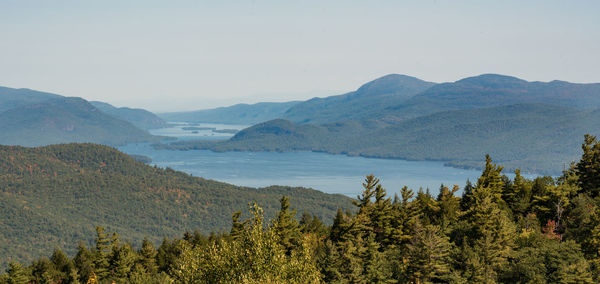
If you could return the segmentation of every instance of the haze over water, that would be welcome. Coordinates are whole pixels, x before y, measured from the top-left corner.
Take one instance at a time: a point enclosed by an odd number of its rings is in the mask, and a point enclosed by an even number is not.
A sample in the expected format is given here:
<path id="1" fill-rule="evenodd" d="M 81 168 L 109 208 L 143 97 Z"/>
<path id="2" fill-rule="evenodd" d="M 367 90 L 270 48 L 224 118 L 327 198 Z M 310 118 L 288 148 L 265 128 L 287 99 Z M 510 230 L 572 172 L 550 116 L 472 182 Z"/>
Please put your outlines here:
<path id="1" fill-rule="evenodd" d="M 168 167 L 197 176 L 242 186 L 261 187 L 272 185 L 283 185 L 309 187 L 329 193 L 337 193 L 354 197 L 362 192 L 362 183 L 366 175 L 373 174 L 379 179 L 391 197 L 405 185 L 417 191 L 420 187 L 424 189 L 429 188 L 432 193 L 436 195 L 441 184 L 451 186 L 457 183 L 462 189 L 468 179 L 475 183 L 481 171 L 445 167 L 442 162 L 424 161 L 412 161 L 355 157 L 308 152 L 291 152 L 287 153 L 267 152 L 229 152 L 219 153 L 206 150 L 181 151 L 165 150 L 155 150 L 148 144 L 129 144 L 118 149 L 130 154 L 141 154 L 152 158 L 152 164 L 162 167 Z M 151 134 L 176 137 L 180 139 L 226 139 L 231 136 L 206 130 L 200 130 L 195 133 L 182 129 L 183 124 L 175 127 L 155 130 Z M 196 127 L 214 127 L 218 129 L 242 129 L 241 125 L 199 124 Z"/>

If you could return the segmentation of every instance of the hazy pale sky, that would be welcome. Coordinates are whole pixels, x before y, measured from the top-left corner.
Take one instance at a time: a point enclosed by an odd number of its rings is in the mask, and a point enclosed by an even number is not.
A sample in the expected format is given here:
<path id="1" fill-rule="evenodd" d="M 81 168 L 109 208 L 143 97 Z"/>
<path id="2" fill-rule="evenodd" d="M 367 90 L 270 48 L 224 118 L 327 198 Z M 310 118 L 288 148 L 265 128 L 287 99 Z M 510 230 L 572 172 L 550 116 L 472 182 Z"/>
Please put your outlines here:
<path id="1" fill-rule="evenodd" d="M 532 81 L 565 80 L 575 82 L 600 82 L 600 1 L 322 1 L 106 1 L 48 1 L 0 0 L 0 86 L 28 88 L 108 102 L 117 106 L 143 107 L 155 111 L 192 110 L 232 104 L 236 102 L 282 101 L 328 95 L 353 90 L 369 80 L 391 73 L 404 74 L 435 82 L 455 81 L 464 77 L 487 73 L 508 74 Z"/>

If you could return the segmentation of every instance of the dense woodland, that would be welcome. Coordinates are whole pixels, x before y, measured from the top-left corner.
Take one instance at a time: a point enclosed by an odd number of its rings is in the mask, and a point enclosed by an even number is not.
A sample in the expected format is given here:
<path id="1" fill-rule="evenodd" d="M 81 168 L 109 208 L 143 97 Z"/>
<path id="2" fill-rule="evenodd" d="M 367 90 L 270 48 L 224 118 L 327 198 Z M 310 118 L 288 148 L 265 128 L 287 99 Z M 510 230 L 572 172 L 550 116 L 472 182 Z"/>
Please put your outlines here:
<path id="1" fill-rule="evenodd" d="M 450 188 L 442 185 L 438 195 L 402 188 L 400 196 L 389 197 L 377 178 L 366 176 L 363 193 L 354 200 L 354 211 L 338 210 L 331 226 L 324 225 L 319 219 L 307 213 L 298 216 L 287 197 L 280 198 L 280 210 L 271 221 L 265 221 L 261 207 L 254 202 L 249 205 L 249 217 L 243 217 L 241 212 L 234 213 L 229 233 L 204 235 L 200 233 L 185 233 L 181 239 L 166 239 L 157 247 L 146 239 L 139 248 L 119 240 L 117 233 L 106 232 L 101 226 L 96 229 L 95 244 L 89 248 L 80 243 L 74 256 L 69 257 L 58 248 L 50 257 L 42 257 L 30 264 L 11 263 L 0 281 L 11 283 L 95 283 L 126 282 L 141 283 L 377 283 L 599 283 L 600 276 L 600 144 L 595 137 L 586 135 L 581 158 L 557 178 L 543 177 L 527 180 L 516 170 L 514 180 L 502 174 L 503 168 L 493 163 L 489 156 L 478 180 L 465 186 L 461 197 L 455 195 L 460 189 L 456 186 Z"/>
<path id="2" fill-rule="evenodd" d="M 192 176 L 182 172 L 150 166 L 110 147 L 92 144 L 65 144 L 33 148 L 0 145 L 0 229 L 0 272 L 6 268 L 10 260 L 29 262 L 41 255 L 50 254 L 55 247 L 62 247 L 68 255 L 75 255 L 77 242 L 82 241 L 89 246 L 94 242 L 95 226 L 102 226 L 111 231 L 117 231 L 123 241 L 129 241 L 135 246 L 139 246 L 145 236 L 154 243 L 159 243 L 163 237 L 175 238 L 183 232 L 196 230 L 205 234 L 215 231 L 227 230 L 230 224 L 232 212 L 243 209 L 251 199 L 263 205 L 267 219 L 273 217 L 279 209 L 278 201 L 281 196 L 287 195 L 300 212 L 309 212 L 325 220 L 330 220 L 335 216 L 337 208 L 352 208 L 351 198 L 340 195 L 333 195 L 310 189 L 281 186 L 258 188 L 242 187 Z"/>

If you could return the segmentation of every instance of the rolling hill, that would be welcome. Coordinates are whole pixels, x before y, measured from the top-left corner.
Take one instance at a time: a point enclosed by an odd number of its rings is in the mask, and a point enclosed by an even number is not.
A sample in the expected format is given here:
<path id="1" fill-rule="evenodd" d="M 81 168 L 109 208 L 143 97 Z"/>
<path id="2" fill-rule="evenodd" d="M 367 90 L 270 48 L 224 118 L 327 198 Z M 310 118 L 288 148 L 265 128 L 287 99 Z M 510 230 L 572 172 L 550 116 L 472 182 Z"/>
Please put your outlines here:
<path id="1" fill-rule="evenodd" d="M 45 101 L 49 99 L 54 99 L 62 97 L 59 95 L 43 92 L 23 88 L 19 89 L 4 87 L 0 87 L 0 113 L 10 109 L 31 104 L 39 103 Z"/>
<path id="2" fill-rule="evenodd" d="M 130 108 L 126 107 L 117 108 L 107 103 L 96 101 L 91 101 L 90 104 L 97 108 L 101 111 L 112 116 L 119 118 L 126 121 L 130 122 L 138 128 L 147 130 L 152 129 L 162 128 L 167 126 L 166 122 L 157 116 L 155 114 L 143 109 Z"/>
<path id="3" fill-rule="evenodd" d="M 274 186 L 263 188 L 240 187 L 192 176 L 181 172 L 149 166 L 130 157 L 110 147 L 92 144 L 64 144 L 33 148 L 15 146 L 0 146 L 0 239 L 0 267 L 4 266 L 11 259 L 27 262 L 40 255 L 49 255 L 55 247 L 69 248 L 71 254 L 75 248 L 71 244 L 83 239 L 89 246 L 93 241 L 95 226 L 106 226 L 108 231 L 118 231 L 123 241 L 139 241 L 146 237 L 157 243 L 164 237 L 179 237 L 183 232 L 197 230 L 203 233 L 230 229 L 232 213 L 248 207 L 248 202 L 255 201 L 264 207 L 266 215 L 270 218 L 280 209 L 278 201 L 281 196 L 289 196 L 292 204 L 300 213 L 305 210 L 327 221 L 332 220 L 337 208 L 352 208 L 350 199 L 344 196 L 327 194 L 311 189 Z"/>
<path id="4" fill-rule="evenodd" d="M 371 119 L 381 110 L 391 105 L 396 105 L 429 88 L 436 84 L 428 82 L 410 76 L 395 74 L 390 74 L 367 83 L 363 85 L 356 91 L 341 95 L 322 98 L 314 98 L 310 100 L 296 104 L 286 111 L 281 118 L 300 123 L 324 123 L 348 120 L 358 120 Z"/>
<path id="5" fill-rule="evenodd" d="M 227 107 L 223 107 L 212 109 L 184 112 L 163 113 L 158 115 L 163 119 L 167 121 L 176 122 L 207 123 L 216 123 L 235 124 L 250 125 L 270 120 L 281 117 L 288 109 L 299 102 L 293 101 L 291 102 L 276 103 L 274 102 L 267 102 L 252 104 L 239 104 Z"/>
<path id="6" fill-rule="evenodd" d="M 25 105 L 10 109 L 0 113 L 0 144 L 13 145 L 33 146 L 73 142 L 90 142 L 113 145 L 137 142 L 161 141 L 164 137 L 153 136 L 146 131 L 138 128 L 126 121 L 115 118 L 102 112 L 83 99 L 77 98 L 58 97 L 32 104 Z"/>
<path id="7" fill-rule="evenodd" d="M 134 142 L 156 142 L 165 138 L 151 135 L 145 130 L 166 126 L 165 122 L 150 112 L 140 109 L 116 108 L 106 103 L 98 102 L 91 104 L 82 98 L 66 97 L 55 94 L 26 89 L 19 89 L 0 87 L 0 144 L 13 145 L 33 146 L 72 142 L 92 142 L 113 145 L 117 145 Z"/>

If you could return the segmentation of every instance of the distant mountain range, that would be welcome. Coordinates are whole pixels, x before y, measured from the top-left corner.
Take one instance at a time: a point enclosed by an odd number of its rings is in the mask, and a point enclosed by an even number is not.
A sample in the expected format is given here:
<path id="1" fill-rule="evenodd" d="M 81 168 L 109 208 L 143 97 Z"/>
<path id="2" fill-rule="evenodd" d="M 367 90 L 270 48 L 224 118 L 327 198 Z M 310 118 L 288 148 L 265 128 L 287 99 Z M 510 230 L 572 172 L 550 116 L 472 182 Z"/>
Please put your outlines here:
<path id="1" fill-rule="evenodd" d="M 299 103 L 295 101 L 281 103 L 267 102 L 252 104 L 238 104 L 231 106 L 212 109 L 184 112 L 162 113 L 158 115 L 163 119 L 167 121 L 174 122 L 207 123 L 217 123 L 232 124 L 249 125 L 270 120 L 281 117 L 289 108 Z"/>
<path id="2" fill-rule="evenodd" d="M 312 189 L 275 186 L 264 188 L 241 187 L 191 176 L 181 172 L 149 166 L 110 147 L 92 144 L 63 144 L 36 148 L 28 148 L 16 146 L 0 146 L 0 229 L 0 267 L 5 267 L 11 259 L 27 263 L 41 255 L 49 255 L 55 247 L 67 248 L 69 254 L 74 254 L 76 249 L 72 244 L 83 239 L 88 247 L 93 243 L 95 226 L 105 226 L 109 232 L 118 231 L 122 241 L 139 241 L 145 237 L 158 244 L 164 238 L 180 237 L 184 232 L 197 230 L 205 234 L 231 227 L 231 217 L 234 212 L 247 207 L 249 202 L 256 201 L 265 209 L 265 218 L 272 218 L 279 209 L 279 199 L 283 196 L 289 196 L 292 206 L 300 212 L 309 212 L 325 221 L 332 220 L 337 208 L 352 209 L 350 198 L 340 195 L 326 194 Z"/>
<path id="3" fill-rule="evenodd" d="M 193 141 L 177 142 L 156 147 L 172 149 L 209 149 L 217 151 L 290 151 L 305 150 L 383 158 L 395 158 L 417 160 L 438 160 L 457 167 L 479 168 L 486 152 L 509 169 L 519 168 L 530 172 L 557 174 L 580 154 L 577 150 L 585 133 L 600 135 L 600 84 L 578 84 L 561 81 L 543 82 L 530 82 L 513 77 L 493 74 L 486 74 L 460 80 L 453 83 L 436 84 L 401 75 L 388 75 L 361 86 L 357 91 L 342 95 L 309 100 L 293 106 L 278 119 L 261 123 L 241 131 L 227 141 L 215 142 Z"/>
<path id="4" fill-rule="evenodd" d="M 478 76 L 467 78 L 451 83 L 438 84 L 397 105 L 391 105 L 383 110 L 383 115 L 396 120 L 421 116 L 442 111 L 471 109 L 527 103 L 536 103 L 587 109 L 600 107 L 600 83 L 592 84 L 578 84 L 561 81 L 543 82 L 530 82 L 513 77 L 493 74 L 486 74 Z"/>
<path id="5" fill-rule="evenodd" d="M 69 97 L 26 89 L 16 89 L 0 87 L 0 138 L 0 144 L 13 145 L 34 146 L 73 142 L 92 142 L 111 145 L 116 145 L 137 142 L 157 142 L 165 138 L 151 135 L 145 129 L 163 127 L 167 124 L 152 113 L 139 109 L 117 108 L 105 103 L 97 102 L 93 105 L 81 98 Z"/>

